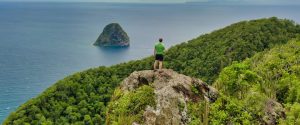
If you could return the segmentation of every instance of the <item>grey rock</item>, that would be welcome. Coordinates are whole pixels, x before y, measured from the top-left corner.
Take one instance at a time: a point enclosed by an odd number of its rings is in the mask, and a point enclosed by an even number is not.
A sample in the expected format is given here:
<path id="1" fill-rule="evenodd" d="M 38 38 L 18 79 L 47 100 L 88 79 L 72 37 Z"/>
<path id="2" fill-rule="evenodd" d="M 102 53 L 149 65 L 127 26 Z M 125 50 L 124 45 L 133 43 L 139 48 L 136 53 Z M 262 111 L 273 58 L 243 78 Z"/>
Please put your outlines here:
<path id="1" fill-rule="evenodd" d="M 285 118 L 286 114 L 285 116 L 285 110 L 282 105 L 274 100 L 270 99 L 266 101 L 265 108 L 264 110 L 265 114 L 263 118 L 263 122 L 264 121 L 266 125 L 274 125 L 278 124 L 278 119 L 283 118 Z"/>
<path id="2" fill-rule="evenodd" d="M 177 73 L 172 70 L 168 69 L 164 69 L 160 71 L 147 70 L 143 71 L 134 72 L 128 77 L 122 81 L 121 86 L 121 90 L 126 91 L 132 91 L 143 85 L 149 85 L 153 87 L 156 98 L 156 107 L 152 107 L 148 106 L 145 110 L 143 115 L 144 119 L 144 125 L 183 125 L 188 124 L 189 120 L 187 113 L 187 101 L 212 101 L 216 100 L 218 96 L 218 92 L 213 88 L 209 86 L 201 80 L 180 74 Z M 200 93 L 196 94 L 192 91 L 192 86 L 196 88 Z M 179 106 L 180 104 L 183 108 Z"/>

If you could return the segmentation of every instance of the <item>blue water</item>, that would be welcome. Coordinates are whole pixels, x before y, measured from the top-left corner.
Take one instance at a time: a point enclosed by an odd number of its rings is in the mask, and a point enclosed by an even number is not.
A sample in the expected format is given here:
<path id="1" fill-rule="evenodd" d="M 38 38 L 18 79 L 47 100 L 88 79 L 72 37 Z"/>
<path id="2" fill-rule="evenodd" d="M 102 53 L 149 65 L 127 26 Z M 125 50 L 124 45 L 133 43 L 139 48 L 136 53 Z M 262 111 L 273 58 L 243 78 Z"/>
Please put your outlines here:
<path id="1" fill-rule="evenodd" d="M 264 17 L 279 16 L 277 17 L 292 19 L 297 22 L 300 22 L 300 6 L 223 6 L 201 5 L 173 4 L 121 4 L 87 3 L 18 3 L 0 3 L 0 109 L 0 124 L 9 113 L 13 111 L 20 105 L 30 98 L 35 97 L 45 89 L 66 76 L 82 70 L 103 65 L 108 66 L 135 59 L 139 59 L 152 54 L 152 47 L 157 38 L 162 37 L 164 38 L 168 47 L 188 40 L 196 37 L 203 33 L 207 33 L 230 24 L 241 20 L 254 19 Z M 130 48 L 124 49 L 102 49 L 91 45 L 95 41 L 105 25 L 112 22 L 116 22 L 120 23 L 131 38 L 131 44 Z"/>

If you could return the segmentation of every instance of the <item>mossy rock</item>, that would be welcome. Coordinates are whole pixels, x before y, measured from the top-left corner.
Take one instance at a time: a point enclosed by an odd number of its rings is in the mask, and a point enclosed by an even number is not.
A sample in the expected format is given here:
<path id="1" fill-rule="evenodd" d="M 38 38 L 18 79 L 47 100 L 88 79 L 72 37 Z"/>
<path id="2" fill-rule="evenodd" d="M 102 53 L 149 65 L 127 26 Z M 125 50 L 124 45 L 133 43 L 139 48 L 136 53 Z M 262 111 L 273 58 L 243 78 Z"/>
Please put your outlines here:
<path id="1" fill-rule="evenodd" d="M 147 106 L 155 107 L 155 98 L 154 89 L 148 85 L 144 85 L 133 91 L 124 92 L 123 93 L 121 89 L 116 89 L 113 97 L 111 102 L 110 102 L 108 111 L 107 116 L 107 123 L 109 123 L 115 125 L 121 125 L 130 124 L 130 125 L 134 122 L 137 122 L 142 123 L 143 119 L 143 115 L 144 111 Z"/>

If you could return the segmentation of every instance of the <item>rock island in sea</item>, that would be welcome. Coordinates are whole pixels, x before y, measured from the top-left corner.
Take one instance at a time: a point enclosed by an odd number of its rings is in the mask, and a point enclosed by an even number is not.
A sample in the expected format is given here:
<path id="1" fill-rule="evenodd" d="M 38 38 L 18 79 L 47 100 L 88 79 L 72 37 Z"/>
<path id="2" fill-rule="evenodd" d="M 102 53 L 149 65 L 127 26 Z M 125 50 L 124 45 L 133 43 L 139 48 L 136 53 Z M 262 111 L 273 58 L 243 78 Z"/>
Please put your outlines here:
<path id="1" fill-rule="evenodd" d="M 103 31 L 98 38 L 94 44 L 95 46 L 108 47 L 128 47 L 130 44 L 130 40 L 127 34 L 123 29 L 118 23 L 111 23 L 106 26 Z"/>

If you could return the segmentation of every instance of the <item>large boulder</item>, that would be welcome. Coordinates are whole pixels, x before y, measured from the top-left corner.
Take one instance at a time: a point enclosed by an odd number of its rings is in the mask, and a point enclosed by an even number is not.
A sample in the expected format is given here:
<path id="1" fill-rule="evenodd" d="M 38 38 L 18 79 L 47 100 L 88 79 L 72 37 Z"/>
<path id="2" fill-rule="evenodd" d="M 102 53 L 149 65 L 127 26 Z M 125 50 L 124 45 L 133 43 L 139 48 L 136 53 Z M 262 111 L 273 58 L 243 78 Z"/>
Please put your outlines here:
<path id="1" fill-rule="evenodd" d="M 130 40 L 127 34 L 118 23 L 111 23 L 105 27 L 103 31 L 94 44 L 94 45 L 99 46 L 111 46 L 122 47 L 126 47 L 130 45 Z"/>
<path id="2" fill-rule="evenodd" d="M 132 109 L 136 109 L 139 105 L 144 105 L 144 107 L 138 108 L 144 111 L 139 113 L 141 114 L 140 119 L 133 119 L 131 124 L 159 125 L 183 125 L 188 124 L 190 120 L 190 116 L 188 114 L 188 110 L 187 103 L 203 101 L 201 102 L 214 102 L 218 96 L 218 92 L 213 88 L 202 81 L 198 79 L 183 75 L 173 71 L 169 69 L 163 69 L 165 70 L 157 71 L 149 70 L 133 72 L 130 76 L 123 80 L 119 89 L 116 95 L 110 105 L 112 105 L 108 112 L 108 118 L 119 118 L 123 116 L 115 116 L 119 114 L 114 110 L 120 110 L 119 106 L 120 107 L 128 107 L 126 108 L 136 107 Z M 145 86 L 153 87 L 153 98 L 148 98 L 152 95 L 147 95 L 148 101 L 146 98 L 145 100 L 141 99 L 137 104 L 128 103 L 132 106 L 125 106 L 123 102 L 129 102 L 127 101 L 120 101 L 120 99 L 125 99 L 121 96 L 129 95 L 125 93 L 130 93 L 138 91 Z M 136 114 L 137 111 L 131 110 L 122 115 L 128 116 Z M 121 123 L 115 119 L 111 119 L 109 122 L 116 121 L 120 124 L 124 124 L 126 123 Z M 137 98 L 135 97 L 131 96 L 125 98 L 130 101 L 130 98 Z M 150 104 L 145 107 L 147 100 Z M 150 94 L 148 92 L 144 94 Z M 149 100 L 154 99 L 150 102 Z M 126 119 L 131 119 L 131 117 Z M 135 101 L 131 101 L 134 103 Z M 154 102 L 154 104 L 150 103 Z"/>

